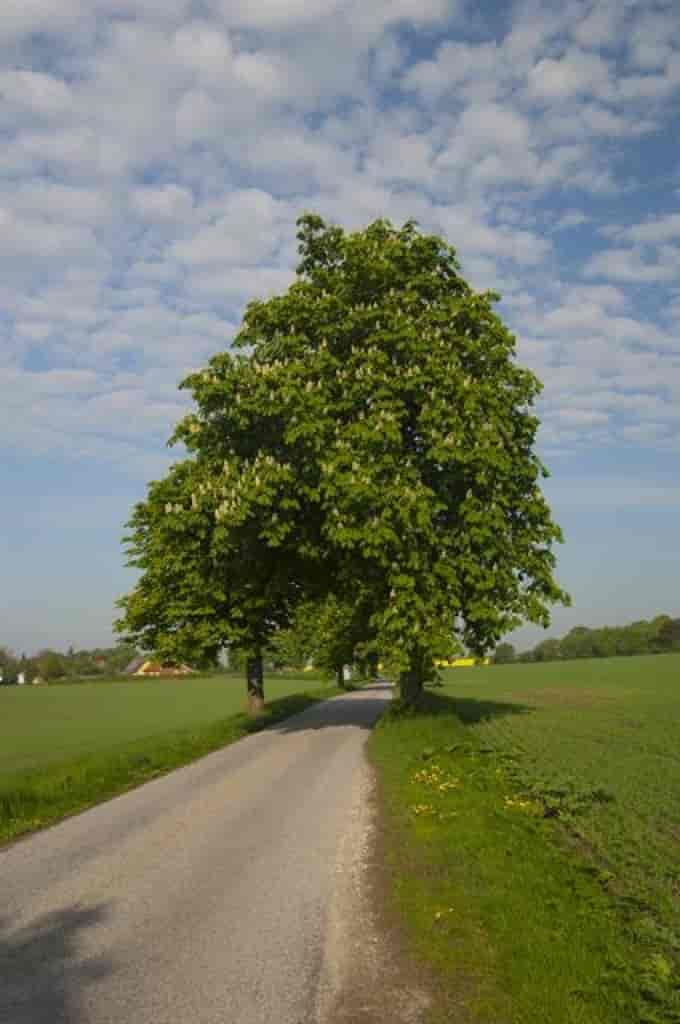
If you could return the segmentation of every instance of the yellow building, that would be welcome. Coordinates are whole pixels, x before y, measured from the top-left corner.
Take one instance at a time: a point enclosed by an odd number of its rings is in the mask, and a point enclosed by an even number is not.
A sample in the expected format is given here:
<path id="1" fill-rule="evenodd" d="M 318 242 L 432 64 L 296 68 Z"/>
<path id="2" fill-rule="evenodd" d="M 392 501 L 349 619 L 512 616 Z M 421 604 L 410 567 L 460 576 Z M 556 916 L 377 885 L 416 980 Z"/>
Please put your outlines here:
<path id="1" fill-rule="evenodd" d="M 467 657 L 460 657 L 458 658 L 449 660 L 441 659 L 435 659 L 434 663 L 437 668 L 472 667 L 478 665 L 489 665 L 492 660 L 488 657 L 483 658 Z"/>

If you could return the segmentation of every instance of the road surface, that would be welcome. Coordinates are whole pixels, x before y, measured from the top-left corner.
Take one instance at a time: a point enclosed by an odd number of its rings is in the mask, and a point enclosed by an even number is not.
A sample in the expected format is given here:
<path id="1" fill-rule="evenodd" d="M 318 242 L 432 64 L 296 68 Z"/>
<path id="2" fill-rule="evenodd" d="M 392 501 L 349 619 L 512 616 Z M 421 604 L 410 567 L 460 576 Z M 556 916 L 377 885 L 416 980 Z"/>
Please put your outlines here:
<path id="1" fill-rule="evenodd" d="M 333 699 L 34 836 L 0 851 L 0 1023 L 7 1024 L 310 1024 L 318 1019 L 320 978 L 327 972 L 329 913 L 335 885 L 337 856 L 357 801 L 357 781 L 365 770 L 363 750 L 368 731 L 392 694 L 389 688 L 379 686 Z"/>

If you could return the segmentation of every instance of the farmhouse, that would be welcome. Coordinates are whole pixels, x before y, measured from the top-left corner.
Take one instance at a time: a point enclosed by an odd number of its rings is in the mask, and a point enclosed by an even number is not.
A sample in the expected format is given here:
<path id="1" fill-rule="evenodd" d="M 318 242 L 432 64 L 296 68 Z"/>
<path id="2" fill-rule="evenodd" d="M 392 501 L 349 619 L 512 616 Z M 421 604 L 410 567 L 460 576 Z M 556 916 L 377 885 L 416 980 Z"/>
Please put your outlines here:
<path id="1" fill-rule="evenodd" d="M 185 676 L 193 673 L 193 669 L 184 664 L 174 665 L 165 664 L 155 659 L 150 659 L 140 654 L 126 667 L 125 674 L 137 677 L 170 677 Z"/>

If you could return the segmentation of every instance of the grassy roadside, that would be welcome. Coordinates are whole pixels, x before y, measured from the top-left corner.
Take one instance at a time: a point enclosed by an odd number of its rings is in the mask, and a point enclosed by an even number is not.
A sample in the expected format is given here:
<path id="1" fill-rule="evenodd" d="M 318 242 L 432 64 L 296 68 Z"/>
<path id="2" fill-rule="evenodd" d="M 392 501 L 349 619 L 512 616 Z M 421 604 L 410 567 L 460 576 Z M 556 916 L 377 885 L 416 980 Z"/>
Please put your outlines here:
<path id="1" fill-rule="evenodd" d="M 282 720 L 343 691 L 327 686 L 318 689 L 290 694 L 268 702 L 262 715 L 253 720 L 244 713 L 235 713 L 214 721 L 155 734 L 91 753 L 50 764 L 34 771 L 0 778 L 0 844 L 55 822 L 148 781 Z"/>
<path id="2" fill-rule="evenodd" d="M 502 1024 L 660 1024 L 680 1021 L 680 990 L 677 986 L 677 948 L 673 934 L 664 930 L 643 899 L 617 890 L 616 881 L 568 825 L 584 812 L 594 820 L 607 813 L 609 795 L 593 787 L 561 793 L 530 784 L 535 764 L 524 763 L 521 746 L 493 742 L 473 725 L 513 711 L 485 700 L 466 699 L 463 717 L 460 702 L 445 693 L 428 693 L 426 712 L 415 715 L 388 712 L 372 735 L 369 748 L 381 781 L 388 869 L 393 905 L 413 955 L 432 966 L 441 985 L 429 1020 Z"/>

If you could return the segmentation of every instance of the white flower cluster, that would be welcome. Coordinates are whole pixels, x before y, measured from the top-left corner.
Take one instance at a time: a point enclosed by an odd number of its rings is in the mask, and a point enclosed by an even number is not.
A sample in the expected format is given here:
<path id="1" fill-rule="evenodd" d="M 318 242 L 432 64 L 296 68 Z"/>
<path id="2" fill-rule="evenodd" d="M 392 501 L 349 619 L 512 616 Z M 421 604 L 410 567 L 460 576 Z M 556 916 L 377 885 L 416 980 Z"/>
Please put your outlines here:
<path id="1" fill-rule="evenodd" d="M 274 360 L 270 362 L 257 362 L 252 364 L 255 372 L 260 375 L 266 376 L 276 372 L 283 365 L 283 361 L 279 360 Z"/>
<path id="2" fill-rule="evenodd" d="M 244 463 L 241 467 L 236 467 L 225 461 L 224 465 L 225 477 L 236 477 L 231 488 L 225 480 L 221 492 L 222 500 L 215 511 L 215 518 L 218 522 L 242 510 L 244 498 L 261 489 L 264 484 L 280 482 L 292 473 L 292 465 L 287 462 L 278 462 L 273 456 L 258 453 L 252 461 Z"/>

